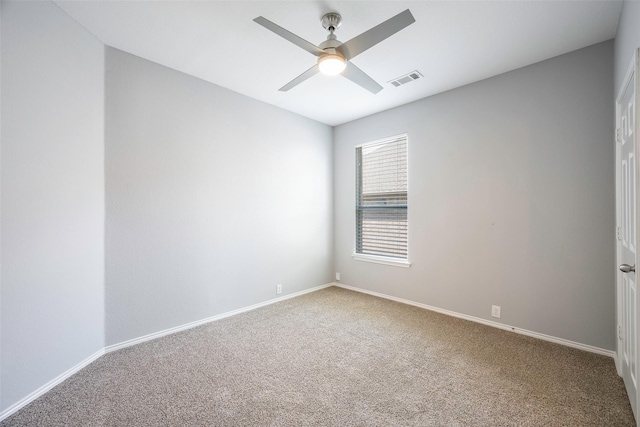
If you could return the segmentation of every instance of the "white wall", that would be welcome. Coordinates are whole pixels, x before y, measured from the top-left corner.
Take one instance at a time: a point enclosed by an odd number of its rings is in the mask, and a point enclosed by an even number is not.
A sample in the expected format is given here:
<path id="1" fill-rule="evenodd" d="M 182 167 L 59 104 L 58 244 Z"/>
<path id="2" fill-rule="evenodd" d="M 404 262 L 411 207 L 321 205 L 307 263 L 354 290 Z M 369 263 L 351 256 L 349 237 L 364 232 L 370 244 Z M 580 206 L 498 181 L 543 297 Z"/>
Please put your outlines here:
<path id="1" fill-rule="evenodd" d="M 6 408 L 103 348 L 104 340 L 104 46 L 51 2 L 20 2 L 2 1 L 1 32 L 2 89 L 0 190 L 1 206 L 1 347 L 2 398 L 0 409 Z"/>
<path id="2" fill-rule="evenodd" d="M 106 63 L 106 213 L 106 342 L 110 345 L 275 298 L 276 283 L 283 284 L 283 295 L 327 283 L 332 280 L 332 131 L 329 127 L 112 48 L 107 48 Z"/>
<path id="3" fill-rule="evenodd" d="M 334 128 L 335 265 L 342 283 L 445 309 L 605 349 L 614 350 L 614 218 L 613 75 L 613 44 L 605 42 Z M 351 256 L 354 247 L 355 145 L 404 132 L 409 136 L 409 240 L 411 269 L 354 261 Z M 490 318 L 491 304 L 502 306 L 502 319 Z M 411 90 L 410 84 L 399 90 Z"/>

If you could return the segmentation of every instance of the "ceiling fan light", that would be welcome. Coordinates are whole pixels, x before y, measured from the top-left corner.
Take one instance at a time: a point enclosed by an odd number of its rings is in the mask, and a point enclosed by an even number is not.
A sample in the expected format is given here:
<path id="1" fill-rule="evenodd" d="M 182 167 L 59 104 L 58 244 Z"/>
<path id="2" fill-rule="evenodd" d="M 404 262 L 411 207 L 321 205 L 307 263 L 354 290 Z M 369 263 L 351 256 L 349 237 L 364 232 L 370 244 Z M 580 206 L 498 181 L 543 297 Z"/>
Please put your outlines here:
<path id="1" fill-rule="evenodd" d="M 341 73 L 346 67 L 346 60 L 342 56 L 335 54 L 327 54 L 318 59 L 318 64 L 319 68 L 322 73 L 326 75 L 336 75 Z"/>

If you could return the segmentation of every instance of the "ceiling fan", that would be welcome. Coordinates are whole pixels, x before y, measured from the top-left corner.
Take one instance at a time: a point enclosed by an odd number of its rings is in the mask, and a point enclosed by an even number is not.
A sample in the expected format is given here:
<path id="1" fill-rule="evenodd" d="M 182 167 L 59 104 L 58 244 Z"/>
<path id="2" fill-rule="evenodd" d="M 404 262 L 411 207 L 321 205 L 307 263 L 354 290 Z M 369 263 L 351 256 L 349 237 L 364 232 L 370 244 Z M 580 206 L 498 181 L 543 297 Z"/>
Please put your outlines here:
<path id="1" fill-rule="evenodd" d="M 305 40 L 261 16 L 254 19 L 255 22 L 314 55 L 319 58 L 316 64 L 278 90 L 287 91 L 311 77 L 319 72 L 330 75 L 341 74 L 348 79 L 375 94 L 383 89 L 380 85 L 349 60 L 415 22 L 415 18 L 408 9 L 344 43 L 337 40 L 334 31 L 342 24 L 342 17 L 337 13 L 332 12 L 324 15 L 321 20 L 323 27 L 329 31 L 328 39 L 317 46 Z"/>

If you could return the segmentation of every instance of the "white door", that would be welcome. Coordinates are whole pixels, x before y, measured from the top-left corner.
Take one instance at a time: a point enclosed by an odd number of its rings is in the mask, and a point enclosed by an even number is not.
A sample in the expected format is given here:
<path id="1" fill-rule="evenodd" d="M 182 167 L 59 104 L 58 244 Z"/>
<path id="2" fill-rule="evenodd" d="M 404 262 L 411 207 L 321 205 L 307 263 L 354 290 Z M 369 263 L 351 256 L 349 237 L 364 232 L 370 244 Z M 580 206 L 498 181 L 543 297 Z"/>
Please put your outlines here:
<path id="1" fill-rule="evenodd" d="M 636 420 L 638 419 L 637 385 L 638 377 L 638 319 L 637 310 L 638 304 L 637 277 L 635 270 L 637 257 L 636 196 L 637 165 L 636 150 L 636 115 L 635 103 L 637 87 L 637 55 L 635 55 L 624 83 L 616 100 L 616 125 L 617 211 L 617 225 L 618 241 L 617 250 L 618 278 L 617 283 L 618 339 L 617 354 L 621 372 Z"/>

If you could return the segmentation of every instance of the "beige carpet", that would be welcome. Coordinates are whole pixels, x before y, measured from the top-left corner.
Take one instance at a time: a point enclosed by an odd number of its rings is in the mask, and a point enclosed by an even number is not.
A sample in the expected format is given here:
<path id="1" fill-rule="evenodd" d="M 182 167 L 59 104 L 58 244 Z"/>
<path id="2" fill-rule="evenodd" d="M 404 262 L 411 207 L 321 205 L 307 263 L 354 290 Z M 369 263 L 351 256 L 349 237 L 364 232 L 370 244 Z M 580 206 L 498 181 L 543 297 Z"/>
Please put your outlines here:
<path id="1" fill-rule="evenodd" d="M 116 352 L 104 356 L 0 424 L 4 426 L 434 426 L 635 426 L 624 388 L 611 359 L 389 301 L 333 287 Z"/>

